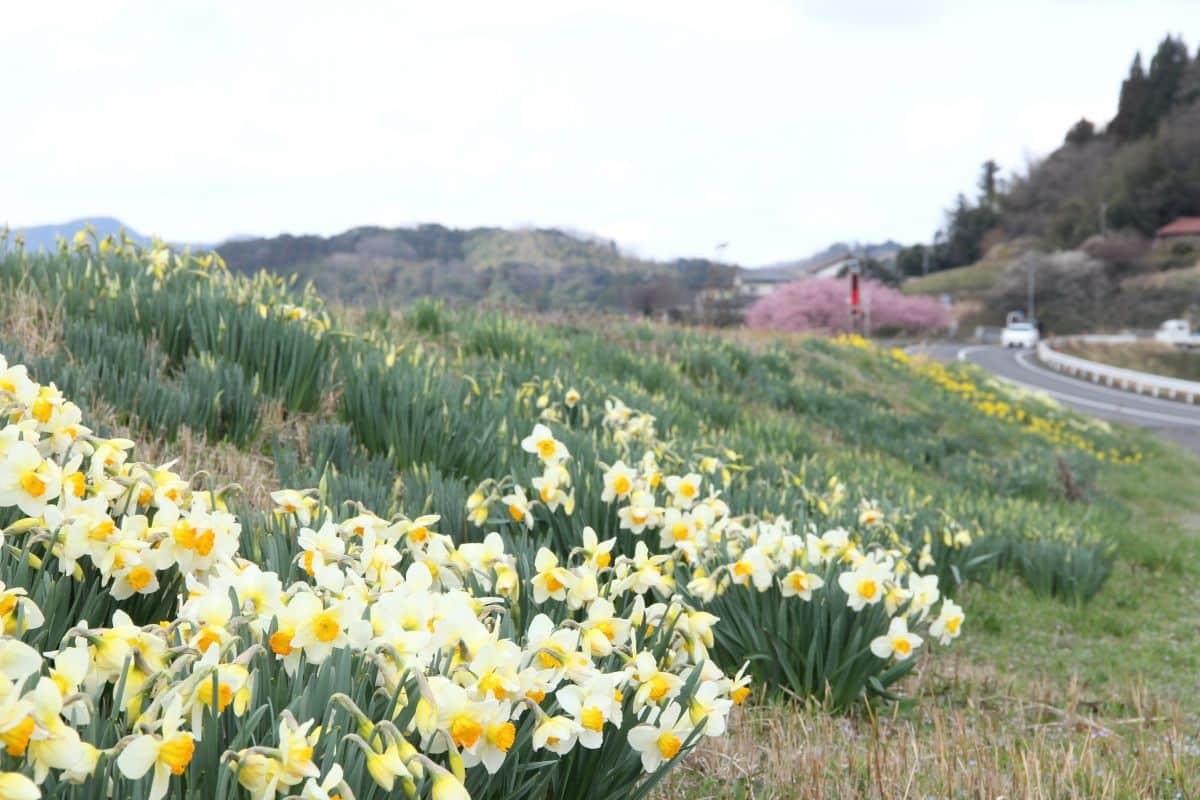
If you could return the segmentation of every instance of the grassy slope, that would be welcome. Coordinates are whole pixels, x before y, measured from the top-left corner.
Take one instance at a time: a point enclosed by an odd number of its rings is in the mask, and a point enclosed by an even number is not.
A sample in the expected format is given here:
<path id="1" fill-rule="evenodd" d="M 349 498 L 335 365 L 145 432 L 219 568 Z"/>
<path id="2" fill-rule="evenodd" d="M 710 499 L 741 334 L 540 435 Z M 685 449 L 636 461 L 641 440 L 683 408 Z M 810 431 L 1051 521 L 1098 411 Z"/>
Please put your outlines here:
<path id="1" fill-rule="evenodd" d="M 1200 596 L 1193 590 L 1200 572 L 1200 498 L 1195 491 L 1198 460 L 1174 447 L 1146 442 L 1153 455 L 1137 469 L 1112 471 L 1101 481 L 1100 490 L 1129 506 L 1127 522 L 1109 521 L 1105 533 L 1116 543 L 1119 556 L 1114 574 L 1091 606 L 1048 609 L 1025 593 L 1007 585 L 975 590 L 972 598 L 979 629 L 973 632 L 972 656 L 1012 676 L 1032 681 L 1047 676 L 1073 676 L 1101 711 L 1120 714 L 1125 694 L 1138 684 L 1151 696 L 1166 702 L 1178 702 L 1188 714 L 1200 714 L 1200 699 L 1194 690 L 1200 673 L 1200 649 L 1195 641 L 1195 621 L 1200 613 Z"/>
<path id="2" fill-rule="evenodd" d="M 982 261 L 972 265 L 937 272 L 905 282 L 902 287 L 903 292 L 908 295 L 949 293 L 956 296 L 971 296 L 981 294 L 990 288 L 1003 270 L 1004 264 L 994 261 Z"/>
<path id="3" fill-rule="evenodd" d="M 956 300 L 979 299 L 1000 279 L 1007 267 L 1024 252 L 1034 246 L 1034 241 L 1027 239 L 1017 240 L 992 247 L 981 260 L 974 264 L 937 272 L 918 278 L 910 279 L 903 284 L 902 291 L 909 295 L 923 294 L 938 295 L 949 292 Z"/>
<path id="4" fill-rule="evenodd" d="M 1195 787 L 1200 768 L 1194 755 L 1165 756 L 1152 748 L 1186 746 L 1187 729 L 1200 717 L 1196 688 L 1200 651 L 1193 632 L 1200 601 L 1193 588 L 1200 577 L 1200 498 L 1194 490 L 1198 459 L 1141 431 L 1123 431 L 1147 456 L 1143 464 L 1098 469 L 1088 500 L 1072 506 L 1116 546 L 1118 560 L 1112 577 L 1094 602 L 1078 608 L 1034 595 L 1014 577 L 1000 576 L 988 587 L 968 587 L 963 600 L 971 620 L 961 646 L 948 660 L 933 660 L 908 688 L 922 703 L 904 708 L 887 725 L 864 718 L 846 722 L 789 707 L 757 709 L 741 720 L 731 741 L 714 744 L 694 759 L 692 769 L 675 779 L 663 796 L 710 797 L 733 795 L 786 798 L 803 788 L 817 796 L 898 796 L 911 790 L 938 794 L 964 791 L 967 759 L 989 766 L 972 796 L 1146 797 L 1151 791 L 1172 797 L 1180 784 Z M 857 370 L 849 358 L 831 358 L 820 348 L 808 348 L 792 363 L 799 372 L 825 381 L 847 396 L 864 394 L 902 418 L 919 418 L 930 426 L 919 383 Z M 806 417 L 816 457 L 842 464 L 849 453 L 879 452 L 870 442 L 853 442 L 819 416 Z M 649 333 L 609 332 L 610 343 L 648 356 L 671 357 L 662 330 Z M 907 475 L 927 488 L 954 488 L 955 477 L 882 454 L 898 482 Z M 740 400 L 743 414 L 768 420 L 780 413 L 749 393 Z M 913 778 L 913 770 L 933 752 L 959 755 Z M 1017 457 L 999 441 L 979 442 L 996 459 Z M 897 741 L 922 755 L 917 759 L 894 759 Z M 947 418 L 936 431 L 949 438 L 962 432 Z M 800 748 L 805 756 L 781 761 L 770 756 Z M 742 343 L 762 347 L 772 342 L 742 336 Z M 1025 773 L 1012 771 L 1022 759 L 1033 766 Z M 1107 776 L 1093 783 L 1088 772 Z M 1043 782 L 1042 771 L 1059 775 Z"/>
<path id="5" fill-rule="evenodd" d="M 970 587 L 962 599 L 972 621 L 953 657 L 930 662 L 908 683 L 914 702 L 883 710 L 884 717 L 837 720 L 799 706 L 767 706 L 747 711 L 734 725 L 731 739 L 706 746 L 663 792 L 663 797 L 711 798 L 722 797 L 988 797 L 1091 798 L 1191 797 L 1200 791 L 1200 765 L 1194 740 L 1200 705 L 1197 681 L 1200 653 L 1194 630 L 1200 611 L 1200 499 L 1194 489 L 1199 462 L 1187 452 L 1146 439 L 1149 460 L 1136 468 L 1109 473 L 1098 490 L 1129 507 L 1128 524 L 1107 524 L 1120 556 L 1109 583 L 1089 606 L 1072 607 L 1035 597 L 1015 580 L 1004 578 L 989 587 Z"/>
<path id="6" fill-rule="evenodd" d="M 794 797 L 802 786 L 815 796 L 900 796 L 908 791 L 955 795 L 977 773 L 987 779 L 971 796 L 1146 796 L 1151 789 L 1168 797 L 1197 771 L 1196 757 L 1182 750 L 1170 757 L 1147 747 L 1183 747 L 1181 731 L 1200 715 L 1195 689 L 1200 652 L 1194 634 L 1200 501 L 1194 492 L 1195 458 L 1138 434 L 1120 434 L 1148 454 L 1144 464 L 1096 468 L 1086 505 L 1046 496 L 1037 508 L 1092 525 L 1117 544 L 1117 571 L 1094 602 L 1080 609 L 1037 596 L 1007 574 L 963 594 L 969 618 L 965 635 L 950 657 L 927 660 L 907 688 L 922 702 L 897 706 L 886 721 L 853 716 L 848 721 L 780 706 L 752 709 L 736 723 L 731 741 L 706 747 L 663 796 L 725 796 L 733 788 L 757 797 Z M 790 446 L 819 459 L 833 473 L 876 462 L 893 486 L 985 497 L 988 491 L 962 483 L 951 462 L 923 462 L 906 456 L 902 444 L 924 453 L 932 442 L 968 440 L 999 467 L 1021 458 L 1023 434 L 973 416 L 942 418 L 928 383 L 896 370 L 879 371 L 870 357 L 810 340 L 745 338 L 740 343 L 754 353 L 780 347 L 804 382 L 862 413 L 878 413 L 860 433 L 840 423 L 832 406 L 779 408 L 767 403 L 754 386 L 734 379 L 713 383 L 706 359 L 721 351 L 723 339 L 616 320 L 555 324 L 523 318 L 513 328 L 530 333 L 529 344 L 580 371 L 601 370 L 597 358 L 622 365 L 620 378 L 602 378 L 604 387 L 648 390 L 647 380 L 667 374 L 657 393 L 688 398 L 697 409 L 733 407 L 734 429 L 774 426 L 788 433 Z M 409 321 L 392 317 L 377 326 L 395 341 L 444 351 L 463 369 L 536 356 L 487 352 L 485 330 L 461 316 L 440 333 L 417 331 Z M 54 313 L 32 296 L 0 296 L 0 340 L 26 342 L 53 327 Z M 191 443 L 192 466 L 227 465 L 258 497 L 272 480 L 252 468 L 261 458 L 229 459 L 229 446 Z M 276 433 L 292 436 L 312 419 L 299 415 L 285 421 L 269 416 L 252 450 L 265 453 Z M 1055 792 L 1031 768 L 1071 772 Z M 1081 782 L 1096 770 L 1118 778 L 1097 786 Z M 773 757 L 786 748 L 804 747 L 796 758 Z M 57 344 L 49 335 L 35 346 L 52 350 Z M 367 324 L 360 318 L 344 320 L 354 328 Z"/>

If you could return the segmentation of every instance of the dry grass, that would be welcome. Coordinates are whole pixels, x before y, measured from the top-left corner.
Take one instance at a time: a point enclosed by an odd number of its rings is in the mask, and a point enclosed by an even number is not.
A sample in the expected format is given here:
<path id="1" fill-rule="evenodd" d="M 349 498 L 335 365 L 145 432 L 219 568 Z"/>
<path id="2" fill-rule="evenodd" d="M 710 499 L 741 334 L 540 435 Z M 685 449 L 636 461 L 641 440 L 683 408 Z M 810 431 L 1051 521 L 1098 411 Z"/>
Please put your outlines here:
<path id="1" fill-rule="evenodd" d="M 93 427 L 111 436 L 128 438 L 138 442 L 133 456 L 139 461 L 159 465 L 174 461 L 174 470 L 182 476 L 191 478 L 193 487 L 207 487 L 210 481 L 214 490 L 232 484 L 241 488 L 243 498 L 253 509 L 266 509 L 271 507 L 270 492 L 277 489 L 273 460 L 258 454 L 258 448 L 244 451 L 227 442 L 209 442 L 204 435 L 183 427 L 173 442 L 159 436 L 151 436 L 120 423 L 114 408 L 94 400 L 89 410 L 89 421 Z M 264 412 L 264 430 L 271 430 L 268 415 Z M 277 430 L 282 430 L 282 424 L 276 421 Z"/>
<path id="2" fill-rule="evenodd" d="M 183 476 L 194 476 L 194 486 L 204 486 L 210 478 L 215 489 L 232 483 L 242 488 L 244 499 L 254 508 L 264 509 L 270 507 L 269 493 L 277 488 L 272 460 L 256 453 L 266 452 L 264 445 L 276 437 L 284 441 L 299 441 L 307 427 L 307 419 L 299 415 L 285 416 L 279 402 L 263 402 L 259 442 L 243 451 L 226 442 L 210 443 L 203 434 L 182 428 L 174 442 L 132 428 L 121 422 L 115 409 L 103 402 L 93 399 L 89 404 L 88 422 L 94 428 L 111 436 L 128 438 L 138 442 L 134 457 L 147 463 L 162 464 L 176 459 L 175 469 Z M 18 289 L 0 296 L 0 341 L 19 342 L 26 354 L 35 357 L 47 354 L 62 346 L 59 338 L 62 328 L 61 311 L 47 304 L 41 296 L 25 289 Z"/>
<path id="3" fill-rule="evenodd" d="M 1180 349 L 1154 341 L 1143 341 L 1127 344 L 1101 344 L 1068 340 L 1061 342 L 1059 349 L 1070 355 L 1118 367 L 1189 380 L 1200 380 L 1200 352 Z"/>
<path id="4" fill-rule="evenodd" d="M 1134 275 L 1122 281 L 1121 288 L 1125 291 L 1143 289 L 1168 290 L 1184 292 L 1193 291 L 1200 287 L 1200 261 L 1195 266 Z"/>
<path id="5" fill-rule="evenodd" d="M 1063 686 L 1050 684 L 1001 686 L 962 685 L 950 696 L 926 693 L 879 716 L 838 717 L 798 705 L 766 705 L 738 711 L 732 718 L 730 736 L 705 740 L 657 794 L 662 798 L 751 798 L 758 800 L 793 798 L 1088 798 L 1195 797 L 1200 788 L 1200 764 L 1194 728 L 1176 707 L 1163 708 L 1148 700 L 1137 685 L 1130 687 L 1128 702 L 1135 712 L 1123 718 L 1102 719 L 1074 685 L 1058 706 L 1035 698 L 1058 695 Z"/>
<path id="6" fill-rule="evenodd" d="M 62 311 L 47 305 L 41 296 L 23 287 L 0 296 L 0 341 L 19 343 L 27 354 L 34 357 L 44 355 L 59 346 L 59 337 L 62 327 Z"/>

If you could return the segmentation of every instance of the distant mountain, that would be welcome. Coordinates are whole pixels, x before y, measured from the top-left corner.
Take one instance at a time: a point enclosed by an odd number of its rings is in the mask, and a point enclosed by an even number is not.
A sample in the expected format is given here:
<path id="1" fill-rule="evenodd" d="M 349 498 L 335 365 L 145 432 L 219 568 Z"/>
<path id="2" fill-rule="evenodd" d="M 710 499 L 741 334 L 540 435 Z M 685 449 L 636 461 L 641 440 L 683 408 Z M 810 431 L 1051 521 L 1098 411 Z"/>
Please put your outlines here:
<path id="1" fill-rule="evenodd" d="M 292 235 L 227 241 L 216 248 L 233 271 L 248 272 L 260 269 L 312 282 L 325 296 L 349 303 L 373 305 L 405 303 L 420 297 L 440 298 L 455 304 L 488 303 L 539 310 L 594 307 L 656 313 L 689 307 L 697 293 L 706 288 L 730 285 L 738 268 L 704 259 L 681 259 L 665 262 L 640 259 L 623 254 L 615 241 L 557 229 L 448 228 L 435 223 L 403 228 L 361 227 L 334 236 Z"/>
<path id="2" fill-rule="evenodd" d="M 870 244 L 837 242 L 822 250 L 803 258 L 765 265 L 765 268 L 789 273 L 800 274 L 820 265 L 826 264 L 851 255 L 860 255 L 883 262 L 892 261 L 904 245 L 889 239 L 883 242 Z"/>
<path id="3" fill-rule="evenodd" d="M 141 234 L 116 218 L 103 216 L 76 219 L 65 223 L 30 226 L 11 225 L 13 233 L 21 232 L 24 236 L 26 250 L 32 251 L 41 249 L 52 250 L 56 247 L 56 238 L 60 236 L 70 242 L 75 233 L 89 223 L 93 226 L 100 238 L 110 235 L 117 235 L 123 227 L 129 239 L 145 246 L 151 242 L 150 237 Z"/>
<path id="4" fill-rule="evenodd" d="M 226 243 L 237 242 L 242 242 L 262 238 L 258 234 L 237 233 L 228 236 L 219 243 L 213 246 L 214 248 Z"/>

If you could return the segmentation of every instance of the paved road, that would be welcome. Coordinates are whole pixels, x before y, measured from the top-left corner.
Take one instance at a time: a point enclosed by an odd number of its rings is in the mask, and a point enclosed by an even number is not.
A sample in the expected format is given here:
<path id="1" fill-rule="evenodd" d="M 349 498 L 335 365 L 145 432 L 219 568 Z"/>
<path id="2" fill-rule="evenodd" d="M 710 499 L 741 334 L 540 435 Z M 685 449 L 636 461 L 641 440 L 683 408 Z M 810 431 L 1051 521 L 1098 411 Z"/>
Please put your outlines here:
<path id="1" fill-rule="evenodd" d="M 929 345 L 922 350 L 930 355 L 943 360 L 956 358 L 972 361 L 995 375 L 1027 388 L 1040 390 L 1081 412 L 1107 420 L 1146 427 L 1200 454 L 1200 406 L 1139 395 L 1059 374 L 1042 366 L 1030 352 L 993 346 Z"/>

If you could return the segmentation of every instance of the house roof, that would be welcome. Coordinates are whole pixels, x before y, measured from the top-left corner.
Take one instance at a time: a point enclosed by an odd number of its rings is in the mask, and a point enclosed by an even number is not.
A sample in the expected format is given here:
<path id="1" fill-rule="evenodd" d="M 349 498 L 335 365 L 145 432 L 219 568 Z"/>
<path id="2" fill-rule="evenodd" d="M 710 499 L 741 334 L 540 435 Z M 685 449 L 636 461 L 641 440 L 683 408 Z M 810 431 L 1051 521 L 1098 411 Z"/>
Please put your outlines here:
<path id="1" fill-rule="evenodd" d="M 1167 225 L 1162 227 L 1157 230 L 1156 235 L 1160 237 L 1181 236 L 1200 236 L 1200 217 L 1179 217 Z"/>
<path id="2" fill-rule="evenodd" d="M 769 268 L 763 268 L 749 269 L 742 273 L 741 278 L 744 283 L 775 283 L 788 282 L 794 280 L 796 276 L 792 271 L 781 268 Z"/>
<path id="3" fill-rule="evenodd" d="M 835 266 L 841 265 L 858 258 L 854 253 L 848 252 L 840 253 L 820 261 L 808 265 L 802 270 L 804 274 L 811 275 L 817 275 Z"/>

